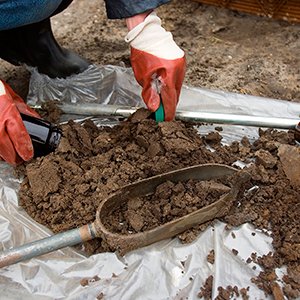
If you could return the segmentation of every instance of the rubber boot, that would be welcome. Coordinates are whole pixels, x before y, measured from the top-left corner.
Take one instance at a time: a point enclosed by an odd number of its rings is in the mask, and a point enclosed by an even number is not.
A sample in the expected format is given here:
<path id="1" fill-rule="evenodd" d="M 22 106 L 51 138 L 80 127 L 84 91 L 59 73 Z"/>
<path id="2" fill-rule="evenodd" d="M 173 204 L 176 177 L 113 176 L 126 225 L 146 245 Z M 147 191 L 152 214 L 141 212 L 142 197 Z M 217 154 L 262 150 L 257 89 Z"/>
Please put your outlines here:
<path id="1" fill-rule="evenodd" d="M 47 75 L 53 78 L 64 78 L 71 75 L 83 72 L 91 64 L 71 51 L 61 48 L 55 39 L 51 27 L 50 18 L 49 18 L 40 22 L 0 32 L 0 57 L 5 60 L 15 65 L 25 64 L 33 67 L 37 67 L 39 72 Z"/>

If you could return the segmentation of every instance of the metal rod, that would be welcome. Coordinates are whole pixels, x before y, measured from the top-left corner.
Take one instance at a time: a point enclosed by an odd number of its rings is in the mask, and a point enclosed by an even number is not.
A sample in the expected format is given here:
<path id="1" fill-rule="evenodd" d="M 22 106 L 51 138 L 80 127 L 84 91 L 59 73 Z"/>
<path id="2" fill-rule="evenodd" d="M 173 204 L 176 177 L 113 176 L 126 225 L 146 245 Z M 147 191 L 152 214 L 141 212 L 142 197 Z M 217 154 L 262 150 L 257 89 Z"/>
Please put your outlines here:
<path id="1" fill-rule="evenodd" d="M 245 126 L 262 127 L 282 129 L 294 129 L 299 125 L 300 119 L 274 117 L 256 116 L 232 114 L 218 113 L 192 112 L 188 111 L 177 110 L 175 118 L 178 120 L 197 122 L 203 123 L 222 124 L 240 125 Z M 140 107 L 135 107 L 116 105 L 107 105 L 91 103 L 77 104 L 67 104 L 63 103 L 58 106 L 65 114 L 72 114 L 94 116 L 111 116 L 128 117 L 136 111 Z"/>
<path id="2" fill-rule="evenodd" d="M 295 129 L 299 123 L 300 119 L 295 119 L 272 117 L 259 116 L 241 115 L 233 114 L 213 113 L 193 112 L 181 111 L 177 111 L 176 115 L 176 119 L 187 121 L 222 124 L 241 125 L 245 126 L 264 127 L 282 129 Z"/>
<path id="3" fill-rule="evenodd" d="M 39 240 L 14 248 L 4 251 L 0 253 L 0 268 L 35 257 L 69 246 L 73 246 L 92 239 L 96 237 L 96 231 L 93 224 L 88 224 L 76 229 L 74 229 L 61 233 Z"/>
<path id="4" fill-rule="evenodd" d="M 77 104 L 71 104 L 63 103 L 58 105 L 59 108 L 66 114 L 72 114 L 92 116 L 113 116 L 128 117 L 136 111 L 139 107 L 135 107 L 115 105 L 107 105 L 91 103 Z"/>

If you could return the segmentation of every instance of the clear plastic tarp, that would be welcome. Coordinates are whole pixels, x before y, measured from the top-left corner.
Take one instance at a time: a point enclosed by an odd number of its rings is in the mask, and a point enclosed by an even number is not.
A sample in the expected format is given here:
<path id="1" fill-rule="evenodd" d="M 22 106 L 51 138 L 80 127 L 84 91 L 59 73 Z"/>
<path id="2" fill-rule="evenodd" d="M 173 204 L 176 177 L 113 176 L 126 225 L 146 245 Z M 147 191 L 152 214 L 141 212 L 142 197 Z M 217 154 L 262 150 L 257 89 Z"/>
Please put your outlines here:
<path id="1" fill-rule="evenodd" d="M 0 269 L 0 299 L 94 299 L 98 298 L 109 299 L 199 299 L 197 296 L 206 279 L 211 275 L 215 276 L 211 295 L 213 299 L 218 295 L 218 287 L 237 286 L 241 288 L 249 288 L 250 299 L 266 299 L 265 293 L 251 282 L 251 278 L 257 276 L 260 271 L 259 265 L 254 271 L 252 263 L 247 264 L 246 260 L 254 251 L 260 256 L 272 250 L 272 239 L 262 232 L 255 230 L 249 223 L 227 231 L 224 223 L 216 222 L 214 226 L 201 233 L 193 243 L 183 245 L 176 239 L 166 240 L 131 252 L 122 257 L 112 253 L 102 253 L 88 257 L 72 248 L 67 248 Z M 43 76 L 33 69 L 31 78 L 28 102 L 33 105 L 47 100 L 57 100 L 72 103 L 80 103 L 89 102 L 105 104 L 118 104 L 136 106 L 143 106 L 140 96 L 141 90 L 135 80 L 131 69 L 113 66 L 91 66 L 88 70 L 81 74 L 65 79 L 53 79 Z M 271 117 L 299 118 L 300 104 L 296 103 L 190 87 L 184 86 L 179 105 L 181 110 L 245 114 Z M 20 182 L 14 175 L 13 168 L 2 162 L 0 166 L 0 243 L 0 251 L 52 235 L 50 231 L 30 218 L 23 209 L 18 206 L 18 191 Z M 222 125 L 225 144 L 247 135 L 251 140 L 257 137 L 257 128 L 238 126 Z M 210 264 L 207 260 L 207 256 L 212 249 L 215 253 L 215 264 Z M 201 126 L 200 135 L 215 128 L 211 126 Z M 86 286 L 81 285 L 81 279 L 89 279 Z M 107 124 L 107 119 L 97 119 L 98 123 Z M 277 270 L 279 277 L 286 271 L 282 268 Z M 232 254 L 232 249 L 238 250 L 238 255 Z M 97 275 L 97 280 L 93 279 Z"/>

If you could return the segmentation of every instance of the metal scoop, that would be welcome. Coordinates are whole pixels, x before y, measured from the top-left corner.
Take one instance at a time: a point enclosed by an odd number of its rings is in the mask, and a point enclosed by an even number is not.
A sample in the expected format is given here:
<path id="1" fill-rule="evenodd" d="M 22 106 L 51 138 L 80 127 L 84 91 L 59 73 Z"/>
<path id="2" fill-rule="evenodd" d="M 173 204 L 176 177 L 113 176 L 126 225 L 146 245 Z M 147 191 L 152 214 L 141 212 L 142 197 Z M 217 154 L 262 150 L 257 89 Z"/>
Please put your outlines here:
<path id="1" fill-rule="evenodd" d="M 8 250 L 0 253 L 0 267 L 6 266 L 48 253 L 69 246 L 73 246 L 99 237 L 105 240 L 122 255 L 134 249 L 146 246 L 161 240 L 173 237 L 178 234 L 194 226 L 225 215 L 231 207 L 239 192 L 250 178 L 250 174 L 243 171 L 239 172 L 234 168 L 219 164 L 205 164 L 185 168 L 173 171 L 145 179 L 123 187 L 114 194 L 102 202 L 99 206 L 96 215 L 96 220 L 92 223 L 61 233 L 14 248 Z M 150 230 L 134 234 L 125 235 L 111 232 L 105 227 L 102 220 L 123 203 L 132 198 L 146 196 L 154 193 L 157 186 L 167 181 L 178 182 L 193 179 L 205 181 L 219 178 L 235 174 L 237 176 L 235 183 L 228 193 L 223 195 L 215 202 L 196 211 Z"/>

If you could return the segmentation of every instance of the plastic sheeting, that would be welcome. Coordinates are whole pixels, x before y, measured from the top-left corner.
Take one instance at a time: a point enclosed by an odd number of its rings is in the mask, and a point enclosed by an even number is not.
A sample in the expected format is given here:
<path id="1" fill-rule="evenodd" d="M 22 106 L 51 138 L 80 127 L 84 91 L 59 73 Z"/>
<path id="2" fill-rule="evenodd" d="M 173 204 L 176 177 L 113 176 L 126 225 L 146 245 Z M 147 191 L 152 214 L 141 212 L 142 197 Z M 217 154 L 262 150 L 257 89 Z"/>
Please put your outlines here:
<path id="1" fill-rule="evenodd" d="M 240 288 L 249 287 L 250 299 L 266 299 L 264 293 L 251 283 L 251 278 L 259 274 L 259 265 L 255 270 L 246 261 L 254 251 L 260 256 L 272 250 L 271 238 L 247 224 L 231 230 L 225 230 L 225 224 L 218 222 L 201 234 L 192 244 L 182 245 L 177 239 L 167 240 L 155 244 L 129 253 L 122 258 L 113 253 L 105 253 L 94 255 L 88 258 L 83 254 L 71 248 L 66 248 L 34 259 L 0 269 L 0 299 L 94 299 L 103 294 L 105 299 L 198 299 L 197 295 L 208 276 L 213 275 L 214 279 L 212 294 L 214 299 L 218 294 L 218 286 L 236 285 Z M 139 87 L 135 81 L 131 69 L 111 66 L 100 67 L 92 66 L 84 73 L 71 77 L 66 80 L 54 79 L 42 76 L 33 70 L 30 86 L 29 103 L 38 104 L 37 99 L 61 99 L 70 103 L 86 101 L 111 104 L 142 105 Z M 266 116 L 299 118 L 300 104 L 276 100 L 195 88 L 183 87 L 179 107 L 184 110 L 214 112 L 222 112 Z M 14 177 L 13 169 L 4 163 L 0 163 L 0 231 L 1 251 L 16 246 L 51 235 L 49 230 L 32 220 L 18 205 L 18 190 L 20 181 Z M 222 125 L 225 144 L 246 135 L 251 139 L 257 138 L 257 128 Z M 215 252 L 215 262 L 212 266 L 207 260 L 207 256 L 213 248 Z M 212 130 L 214 126 L 200 127 L 200 134 Z M 80 280 L 90 278 L 88 286 L 81 286 Z M 285 271 L 283 268 L 277 271 L 280 277 Z M 102 120 L 102 124 L 113 124 L 107 120 Z M 232 254 L 232 249 L 238 250 L 238 255 Z M 100 280 L 93 280 L 93 276 L 98 276 Z"/>

